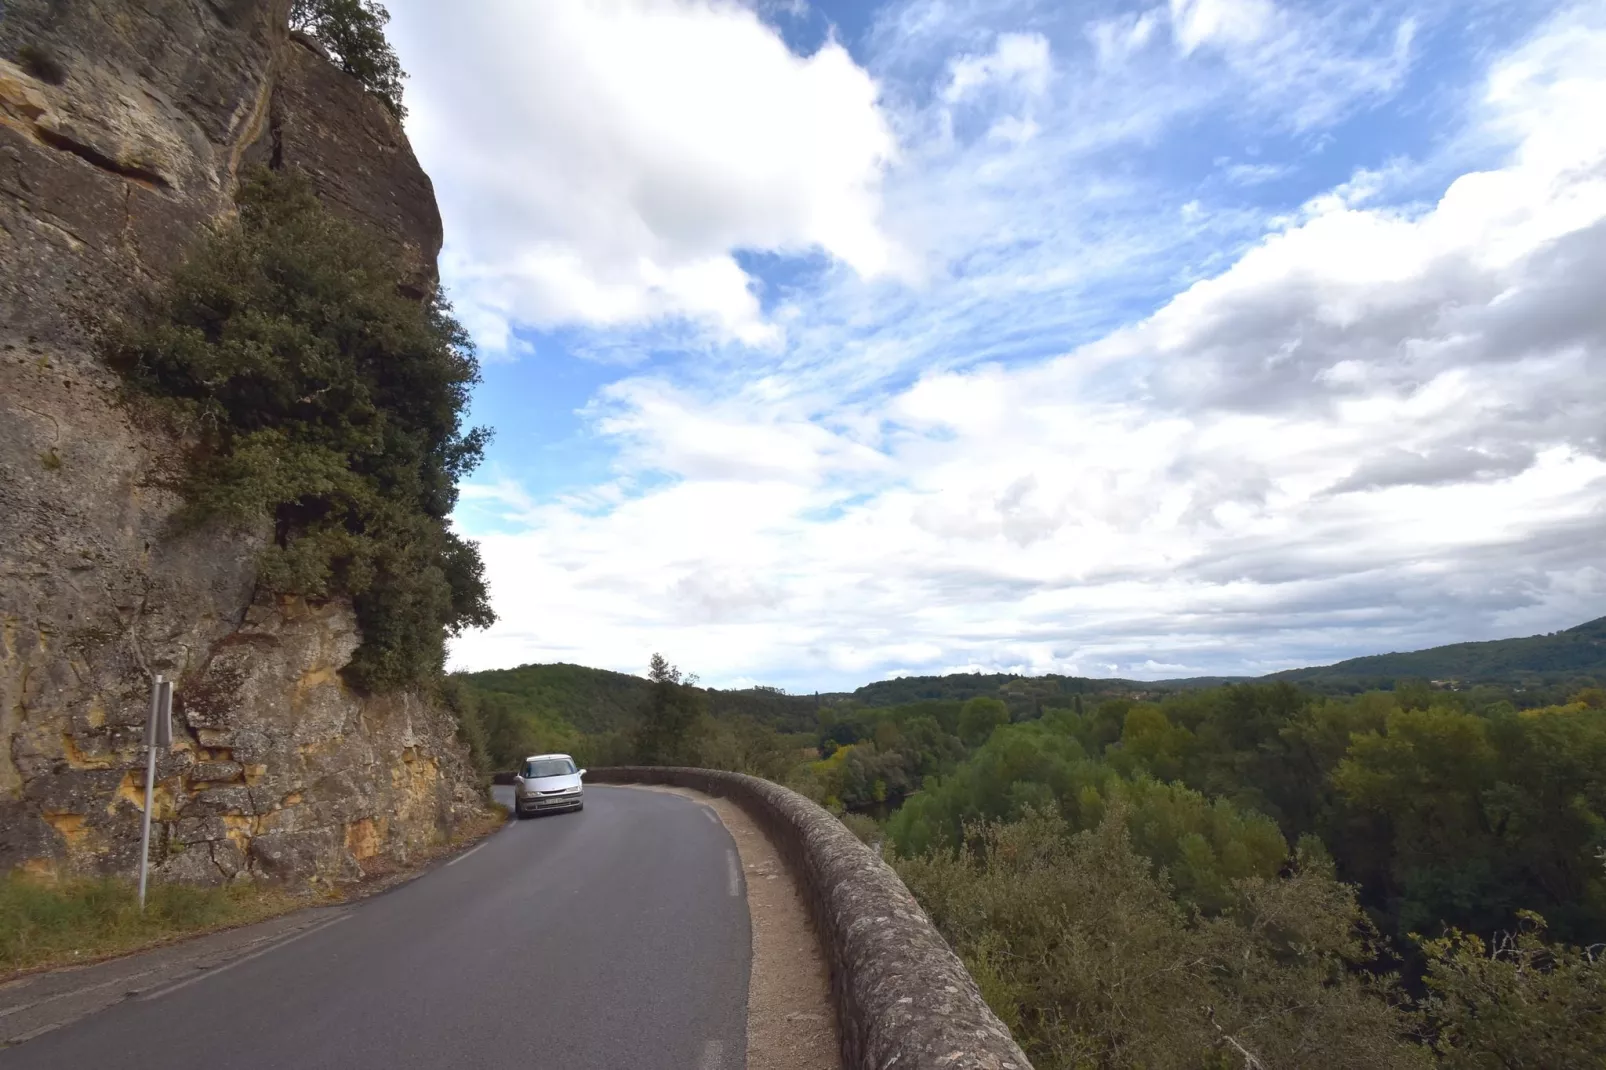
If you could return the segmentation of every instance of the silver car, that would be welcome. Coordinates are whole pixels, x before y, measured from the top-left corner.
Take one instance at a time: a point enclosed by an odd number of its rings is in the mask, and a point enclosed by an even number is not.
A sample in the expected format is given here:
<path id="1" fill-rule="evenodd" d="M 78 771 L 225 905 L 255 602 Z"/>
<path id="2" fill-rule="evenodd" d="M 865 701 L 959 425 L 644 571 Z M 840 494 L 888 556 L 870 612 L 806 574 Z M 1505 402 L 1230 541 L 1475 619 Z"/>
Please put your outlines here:
<path id="1" fill-rule="evenodd" d="M 585 770 L 577 770 L 571 757 L 566 754 L 532 755 L 525 760 L 514 780 L 515 802 L 514 810 L 516 817 L 523 818 L 530 814 L 550 811 L 583 809 L 583 791 L 582 780 Z"/>

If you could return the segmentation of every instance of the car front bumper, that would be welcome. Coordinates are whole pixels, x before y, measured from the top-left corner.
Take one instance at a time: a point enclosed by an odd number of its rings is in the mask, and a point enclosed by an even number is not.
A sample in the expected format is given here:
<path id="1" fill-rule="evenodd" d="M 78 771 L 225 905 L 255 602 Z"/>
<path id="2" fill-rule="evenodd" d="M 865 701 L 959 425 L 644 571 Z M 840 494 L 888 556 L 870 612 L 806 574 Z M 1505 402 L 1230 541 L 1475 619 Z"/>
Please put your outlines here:
<path id="1" fill-rule="evenodd" d="M 521 796 L 516 799 L 518 809 L 526 813 L 542 812 L 579 807 L 583 800 L 583 791 L 569 794 L 545 796 L 541 795 Z"/>

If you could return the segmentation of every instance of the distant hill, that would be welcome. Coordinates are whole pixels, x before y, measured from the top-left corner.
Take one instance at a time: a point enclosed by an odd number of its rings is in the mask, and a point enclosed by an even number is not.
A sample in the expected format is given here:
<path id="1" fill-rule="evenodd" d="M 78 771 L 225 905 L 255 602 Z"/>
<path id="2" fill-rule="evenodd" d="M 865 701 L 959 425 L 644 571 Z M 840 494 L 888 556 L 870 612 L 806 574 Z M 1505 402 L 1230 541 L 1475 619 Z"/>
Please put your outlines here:
<path id="1" fill-rule="evenodd" d="M 563 663 L 552 663 L 456 674 L 476 691 L 506 695 L 516 700 L 519 709 L 545 720 L 561 720 L 585 733 L 620 729 L 632 724 L 650 687 L 645 677 Z M 729 690 L 705 689 L 709 712 L 716 716 L 748 714 L 783 731 L 806 731 L 815 728 L 815 696 L 791 696 L 769 688 Z"/>
<path id="2" fill-rule="evenodd" d="M 1453 645 L 1413 652 L 1372 655 L 1321 666 L 1288 670 L 1263 677 L 1204 677 L 1159 681 L 979 673 L 903 677 L 869 683 L 848 694 L 789 695 L 773 689 L 705 690 L 709 711 L 716 716 L 750 715 L 782 731 L 812 731 L 817 727 L 817 708 L 846 701 L 865 707 L 889 707 L 921 702 L 960 702 L 979 696 L 1003 698 L 1017 719 L 1037 715 L 1045 709 L 1071 706 L 1078 696 L 1147 698 L 1168 692 L 1258 679 L 1290 681 L 1322 692 L 1349 692 L 1392 687 L 1397 680 L 1424 679 L 1530 687 L 1588 677 L 1606 680 L 1606 617 L 1555 634 Z M 607 731 L 632 725 L 649 685 L 644 677 L 557 662 L 458 675 L 477 691 L 509 695 L 521 710 L 545 720 L 560 720 L 583 732 Z"/>
<path id="3" fill-rule="evenodd" d="M 1557 633 L 1520 638 L 1453 644 L 1414 652 L 1373 655 L 1350 659 L 1330 665 L 1288 670 L 1264 677 L 1317 686 L 1345 681 L 1373 685 L 1379 682 L 1413 678 L 1463 682 L 1542 683 L 1583 676 L 1606 677 L 1606 616 Z"/>
<path id="4" fill-rule="evenodd" d="M 949 676 L 899 676 L 894 680 L 880 680 L 864 685 L 849 696 L 860 705 L 906 705 L 910 702 L 960 702 L 977 697 L 1002 697 L 1029 704 L 1042 699 L 1046 705 L 1069 705 L 1064 700 L 1082 694 L 1107 694 L 1112 691 L 1141 691 L 1156 685 L 1132 680 L 1093 680 L 1084 676 L 1019 676 L 1014 673 L 949 673 Z"/>
<path id="5" fill-rule="evenodd" d="M 1070 706 L 1077 696 L 1104 696 L 1121 695 L 1140 697 L 1190 687 L 1207 686 L 1224 680 L 1145 682 L 1111 678 L 1091 678 L 1055 675 L 1034 676 L 972 673 L 938 676 L 911 676 L 875 682 L 861 687 L 844 698 L 866 707 L 889 707 L 929 701 L 965 701 L 974 697 L 995 697 L 1004 700 L 1017 719 L 1041 713 L 1044 709 Z"/>
<path id="6" fill-rule="evenodd" d="M 603 731 L 623 727 L 630 722 L 645 695 L 648 684 L 644 678 L 571 664 L 527 664 L 515 668 L 458 674 L 460 678 L 479 691 L 508 695 L 518 700 L 520 708 L 545 720 L 560 719 L 585 732 Z"/>
<path id="7" fill-rule="evenodd" d="M 1147 697 L 1159 693 L 1260 680 L 1285 680 L 1320 691 L 1345 692 L 1392 688 L 1396 681 L 1414 679 L 1501 684 L 1520 688 L 1563 683 L 1585 676 L 1606 680 L 1606 617 L 1561 632 L 1530 637 L 1448 645 L 1421 651 L 1364 656 L 1329 665 L 1288 670 L 1261 677 L 1201 677 L 1152 681 L 1048 675 L 1035 677 L 978 673 L 904 677 L 866 684 L 847 696 L 860 705 L 882 707 L 925 701 L 963 701 L 979 696 L 1003 698 L 1017 718 L 1052 707 L 1067 706 L 1079 695 Z"/>

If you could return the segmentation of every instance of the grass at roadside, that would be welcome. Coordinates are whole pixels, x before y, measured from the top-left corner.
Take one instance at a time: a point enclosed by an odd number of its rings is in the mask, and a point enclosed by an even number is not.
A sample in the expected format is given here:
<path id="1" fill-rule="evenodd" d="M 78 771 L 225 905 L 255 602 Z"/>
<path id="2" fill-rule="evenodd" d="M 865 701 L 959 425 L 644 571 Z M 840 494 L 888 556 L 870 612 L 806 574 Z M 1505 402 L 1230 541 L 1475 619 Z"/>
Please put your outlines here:
<path id="1" fill-rule="evenodd" d="M 68 878 L 49 880 L 17 872 L 0 875 L 0 981 L 13 974 L 36 969 L 87 963 L 168 943 L 174 940 L 254 923 L 300 908 L 367 896 L 416 875 L 442 856 L 457 852 L 506 824 L 507 808 L 495 803 L 458 826 L 451 838 L 413 854 L 404 865 L 378 861 L 365 867 L 362 882 L 298 893 L 279 885 L 247 881 L 216 887 L 151 883 L 143 916 L 138 909 L 136 886 L 132 880 L 113 878 Z"/>
<path id="2" fill-rule="evenodd" d="M 173 884 L 154 884 L 149 888 L 145 913 L 139 912 L 134 882 L 113 878 L 73 878 L 49 882 L 14 872 L 0 877 L 0 976 L 27 969 L 89 962 L 187 936 L 256 922 L 311 903 L 309 897 L 253 883 L 207 888 Z"/>

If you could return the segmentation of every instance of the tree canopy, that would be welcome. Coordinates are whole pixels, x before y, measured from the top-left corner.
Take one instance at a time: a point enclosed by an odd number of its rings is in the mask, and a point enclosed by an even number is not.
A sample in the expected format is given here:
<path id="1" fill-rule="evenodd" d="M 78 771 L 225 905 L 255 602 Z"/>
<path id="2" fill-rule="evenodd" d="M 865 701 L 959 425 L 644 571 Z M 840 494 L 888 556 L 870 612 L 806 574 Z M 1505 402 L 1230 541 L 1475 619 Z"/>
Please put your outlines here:
<path id="1" fill-rule="evenodd" d="M 406 116 L 402 100 L 404 73 L 397 56 L 386 37 L 384 29 L 390 18 L 388 11 L 374 0 L 293 0 L 290 18 L 290 28 L 316 38 L 330 52 L 330 59 L 382 100 L 397 119 Z"/>
<path id="2" fill-rule="evenodd" d="M 447 519 L 457 499 L 457 482 L 477 465 L 490 434 L 461 423 L 479 369 L 469 339 L 440 292 L 421 304 L 400 291 L 401 269 L 368 234 L 324 209 L 303 178 L 264 170 L 248 178 L 240 187 L 238 220 L 215 231 L 113 341 L 111 357 L 136 392 L 159 399 L 194 444 L 184 488 L 190 522 L 213 517 L 268 533 L 257 577 L 263 590 L 314 598 L 351 596 L 362 632 L 361 645 L 346 670 L 349 682 L 370 690 L 435 681 L 443 669 L 445 637 L 493 622 L 478 547 L 454 534 Z"/>

